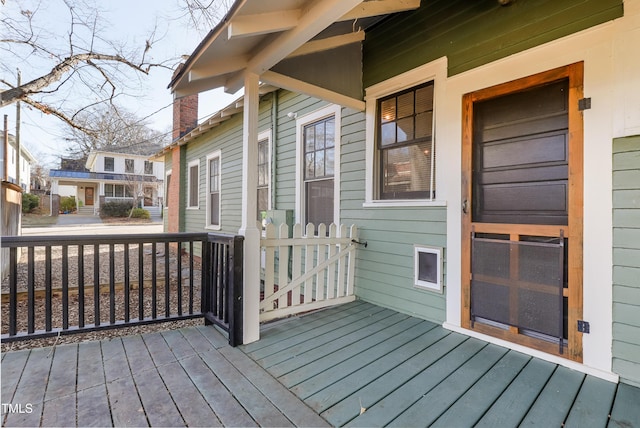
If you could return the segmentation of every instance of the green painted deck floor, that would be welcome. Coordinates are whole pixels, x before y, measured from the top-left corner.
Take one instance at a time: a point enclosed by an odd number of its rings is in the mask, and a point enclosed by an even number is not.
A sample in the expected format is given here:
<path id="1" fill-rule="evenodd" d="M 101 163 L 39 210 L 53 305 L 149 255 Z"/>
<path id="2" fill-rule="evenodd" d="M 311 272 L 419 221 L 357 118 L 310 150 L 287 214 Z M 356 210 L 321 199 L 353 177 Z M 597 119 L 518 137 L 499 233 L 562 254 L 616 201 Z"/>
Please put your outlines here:
<path id="1" fill-rule="evenodd" d="M 266 326 L 260 341 L 240 347 L 254 360 L 334 426 L 371 426 L 510 427 L 515 426 L 570 427 L 640 427 L 640 389 L 623 384 L 616 384 L 447 330 L 435 324 L 360 301 Z"/>
<path id="2" fill-rule="evenodd" d="M 640 389 L 621 384 L 617 385 L 446 330 L 435 324 L 359 301 L 264 326 L 261 341 L 233 349 L 216 329 L 202 326 L 78 344 L 11 352 L 2 355 L 2 425 L 9 426 L 316 426 L 338 425 L 361 426 L 435 426 L 454 427 L 479 426 L 502 427 L 519 426 L 640 427 Z M 6 404 L 12 404 L 14 412 L 7 412 Z"/>

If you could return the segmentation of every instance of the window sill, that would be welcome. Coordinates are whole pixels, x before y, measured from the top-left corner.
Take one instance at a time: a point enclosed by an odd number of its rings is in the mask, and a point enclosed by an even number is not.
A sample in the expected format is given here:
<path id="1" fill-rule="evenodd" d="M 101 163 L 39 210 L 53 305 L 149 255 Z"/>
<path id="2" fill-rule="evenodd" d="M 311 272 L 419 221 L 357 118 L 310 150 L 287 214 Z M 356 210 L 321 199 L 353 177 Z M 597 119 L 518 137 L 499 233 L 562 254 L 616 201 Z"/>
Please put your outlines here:
<path id="1" fill-rule="evenodd" d="M 208 225 L 210 226 L 205 226 L 205 229 L 210 230 L 214 230 L 218 231 L 221 230 L 221 226 L 219 225 Z"/>
<path id="2" fill-rule="evenodd" d="M 447 202 L 443 200 L 435 200 L 431 201 L 421 200 L 374 200 L 376 201 L 365 202 L 362 204 L 363 208 L 376 208 L 399 207 L 447 207 Z"/>
<path id="3" fill-rule="evenodd" d="M 198 210 L 199 208 L 199 206 L 193 206 L 189 207 L 186 207 L 186 210 Z"/>

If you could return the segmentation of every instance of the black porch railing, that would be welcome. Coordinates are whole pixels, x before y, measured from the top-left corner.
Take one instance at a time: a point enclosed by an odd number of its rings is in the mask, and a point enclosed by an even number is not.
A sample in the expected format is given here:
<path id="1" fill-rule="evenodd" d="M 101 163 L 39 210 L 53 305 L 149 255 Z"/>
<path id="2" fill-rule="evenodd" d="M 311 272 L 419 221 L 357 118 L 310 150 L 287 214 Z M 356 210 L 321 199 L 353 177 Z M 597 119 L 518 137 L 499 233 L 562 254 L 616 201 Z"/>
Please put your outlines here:
<path id="1" fill-rule="evenodd" d="M 242 283 L 243 237 L 204 233 L 164 233 L 154 234 L 87 236 L 33 236 L 1 237 L 2 257 L 8 257 L 8 275 L 3 271 L 2 292 L 2 342 L 169 321 L 204 318 L 206 324 L 216 324 L 228 333 L 230 345 L 235 346 L 242 343 Z"/>

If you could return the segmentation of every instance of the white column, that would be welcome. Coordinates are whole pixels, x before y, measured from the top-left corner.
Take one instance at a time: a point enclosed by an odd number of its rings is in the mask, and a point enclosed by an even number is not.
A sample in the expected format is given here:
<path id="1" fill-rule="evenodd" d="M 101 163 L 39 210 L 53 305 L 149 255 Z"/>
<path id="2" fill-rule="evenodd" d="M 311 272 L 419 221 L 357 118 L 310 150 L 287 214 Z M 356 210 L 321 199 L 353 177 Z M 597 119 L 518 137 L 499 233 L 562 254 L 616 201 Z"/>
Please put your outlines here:
<path id="1" fill-rule="evenodd" d="M 258 128 L 259 78 L 257 74 L 247 72 L 244 79 L 243 148 L 242 223 L 239 233 L 244 236 L 244 268 L 243 307 L 244 320 L 243 331 L 243 343 L 249 343 L 259 339 L 260 258 L 260 237 L 261 233 L 257 226 L 257 168 L 258 146 Z"/>

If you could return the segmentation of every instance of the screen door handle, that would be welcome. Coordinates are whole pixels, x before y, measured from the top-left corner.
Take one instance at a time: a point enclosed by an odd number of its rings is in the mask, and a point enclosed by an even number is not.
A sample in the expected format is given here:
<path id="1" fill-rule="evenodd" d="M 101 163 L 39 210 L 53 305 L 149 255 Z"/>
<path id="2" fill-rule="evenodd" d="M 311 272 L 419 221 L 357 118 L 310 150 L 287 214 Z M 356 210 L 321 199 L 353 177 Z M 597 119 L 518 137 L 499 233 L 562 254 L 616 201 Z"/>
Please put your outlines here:
<path id="1" fill-rule="evenodd" d="M 464 214 L 466 214 L 468 213 L 467 209 L 468 207 L 468 203 L 467 199 L 465 199 L 462 204 L 462 210 Z"/>

